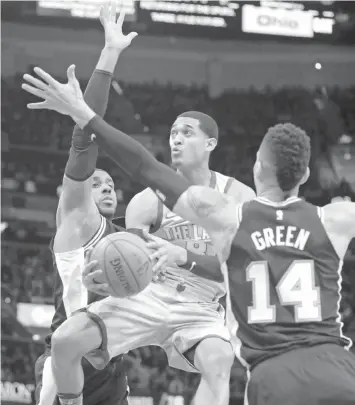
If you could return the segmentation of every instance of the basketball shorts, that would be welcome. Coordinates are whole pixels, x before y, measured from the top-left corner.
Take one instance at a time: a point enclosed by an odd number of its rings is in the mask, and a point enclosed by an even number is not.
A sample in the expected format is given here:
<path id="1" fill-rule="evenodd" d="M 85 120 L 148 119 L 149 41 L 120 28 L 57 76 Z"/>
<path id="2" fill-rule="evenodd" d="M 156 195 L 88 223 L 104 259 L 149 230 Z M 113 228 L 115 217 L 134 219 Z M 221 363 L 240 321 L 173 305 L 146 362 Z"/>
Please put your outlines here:
<path id="1" fill-rule="evenodd" d="M 199 372 L 184 354 L 204 339 L 210 337 L 217 337 L 226 341 L 230 341 L 230 333 L 225 326 L 224 309 L 218 302 L 194 302 L 182 300 L 183 294 L 167 284 L 151 283 L 148 287 L 136 296 L 124 298 L 108 297 L 92 304 L 87 308 L 87 312 L 101 319 L 102 339 L 103 339 L 102 350 L 96 350 L 85 357 L 95 366 L 100 368 L 108 359 L 118 355 L 143 346 L 155 345 L 163 348 L 167 355 L 170 366 L 189 372 Z"/>
<path id="2" fill-rule="evenodd" d="M 355 356 L 343 348 L 332 343 L 296 349 L 266 360 L 258 365 L 252 370 L 247 386 L 247 405 L 274 405 L 278 404 L 293 405 L 355 405 Z"/>
<path id="3" fill-rule="evenodd" d="M 128 405 L 128 387 L 123 365 L 123 360 L 119 358 L 111 361 L 104 370 L 97 370 L 84 358 L 82 363 L 84 374 L 83 405 Z M 45 365 L 46 360 L 50 357 L 50 349 L 47 349 L 45 353 L 37 359 L 35 367 L 36 387 L 35 393 L 36 405 L 40 400 L 42 389 L 48 392 L 48 388 L 43 386 L 50 380 L 43 375 L 46 372 L 52 372 Z M 53 396 L 53 402 L 48 403 L 50 395 L 46 394 L 46 397 L 41 397 L 41 402 L 47 405 L 60 405 L 58 398 L 55 393 Z"/>

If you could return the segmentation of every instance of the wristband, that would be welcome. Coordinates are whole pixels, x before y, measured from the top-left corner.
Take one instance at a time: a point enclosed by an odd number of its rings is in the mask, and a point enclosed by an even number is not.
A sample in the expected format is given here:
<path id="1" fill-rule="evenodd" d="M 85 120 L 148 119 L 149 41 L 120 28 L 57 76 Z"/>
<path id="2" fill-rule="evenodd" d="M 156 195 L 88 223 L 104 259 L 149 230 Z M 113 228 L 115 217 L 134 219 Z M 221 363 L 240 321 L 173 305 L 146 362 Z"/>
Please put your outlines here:
<path id="1" fill-rule="evenodd" d="M 185 264 L 179 267 L 185 269 L 198 276 L 212 280 L 218 282 L 223 282 L 224 278 L 221 269 L 221 265 L 219 260 L 217 256 L 200 255 L 187 250 L 187 259 Z"/>

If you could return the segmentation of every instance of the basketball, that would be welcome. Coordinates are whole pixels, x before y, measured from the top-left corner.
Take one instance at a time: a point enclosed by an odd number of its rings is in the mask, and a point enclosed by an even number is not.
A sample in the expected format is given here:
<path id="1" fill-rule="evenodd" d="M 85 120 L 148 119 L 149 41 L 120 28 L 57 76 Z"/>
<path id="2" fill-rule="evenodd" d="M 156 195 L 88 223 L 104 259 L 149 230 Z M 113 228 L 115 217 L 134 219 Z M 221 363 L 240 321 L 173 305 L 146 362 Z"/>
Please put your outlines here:
<path id="1" fill-rule="evenodd" d="M 150 251 L 146 248 L 144 240 L 137 235 L 127 232 L 118 232 L 109 235 L 99 241 L 91 253 L 90 260 L 98 260 L 98 268 L 102 270 L 104 278 L 96 281 L 108 283 L 109 288 L 109 294 L 114 297 L 126 297 L 135 295 L 145 289 L 152 279 L 152 264 L 149 257 Z"/>

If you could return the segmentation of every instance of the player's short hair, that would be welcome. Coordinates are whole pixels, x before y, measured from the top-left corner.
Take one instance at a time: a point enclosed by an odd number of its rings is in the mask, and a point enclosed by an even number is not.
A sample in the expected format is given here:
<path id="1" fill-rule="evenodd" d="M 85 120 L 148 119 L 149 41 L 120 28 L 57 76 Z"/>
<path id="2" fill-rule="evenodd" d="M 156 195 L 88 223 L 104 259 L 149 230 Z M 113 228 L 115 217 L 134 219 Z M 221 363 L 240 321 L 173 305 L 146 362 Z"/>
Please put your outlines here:
<path id="1" fill-rule="evenodd" d="M 200 129 L 210 138 L 215 138 L 217 141 L 219 136 L 219 131 L 218 126 L 216 122 L 213 118 L 206 114 L 201 112 L 195 111 L 188 111 L 179 115 L 178 118 L 181 117 L 189 117 L 195 119 L 199 121 Z"/>
<path id="2" fill-rule="evenodd" d="M 263 142 L 267 148 L 268 153 L 272 161 L 270 163 L 274 166 L 277 181 L 282 191 L 286 192 L 291 190 L 297 186 L 306 172 L 310 161 L 311 147 L 309 138 L 305 131 L 298 127 L 290 123 L 284 123 L 270 127 L 263 140 Z"/>
<path id="3" fill-rule="evenodd" d="M 100 171 L 105 173 L 113 179 L 111 175 L 107 170 L 100 168 L 95 168 L 94 174 L 96 171 Z"/>
<path id="4" fill-rule="evenodd" d="M 96 166 L 95 171 L 101 171 L 108 174 L 109 175 L 110 175 L 107 170 L 99 168 L 97 168 Z"/>

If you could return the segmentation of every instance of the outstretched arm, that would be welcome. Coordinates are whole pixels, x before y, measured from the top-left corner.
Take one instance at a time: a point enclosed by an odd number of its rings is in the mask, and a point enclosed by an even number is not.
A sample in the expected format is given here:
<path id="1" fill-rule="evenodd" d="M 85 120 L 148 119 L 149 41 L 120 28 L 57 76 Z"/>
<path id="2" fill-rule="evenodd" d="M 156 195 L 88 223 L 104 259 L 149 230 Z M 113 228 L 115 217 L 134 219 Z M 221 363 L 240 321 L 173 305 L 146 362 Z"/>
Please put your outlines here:
<path id="1" fill-rule="evenodd" d="M 90 215 L 95 223 L 94 219 L 99 213 L 92 197 L 91 188 L 91 177 L 95 170 L 98 156 L 98 145 L 90 139 L 92 135 L 75 126 L 72 137 L 72 144 L 69 153 L 69 157 L 65 168 L 65 172 L 63 178 L 63 186 L 56 215 L 57 221 L 57 227 L 59 227 L 65 217 L 75 210 L 82 215 Z M 96 68 L 91 77 L 85 92 L 84 97 L 89 106 L 101 116 L 105 114 L 107 106 L 111 79 L 114 66 L 119 55 L 116 52 L 104 49 L 101 54 L 98 65 L 103 67 L 100 69 Z M 108 63 L 103 62 L 105 58 Z"/>
<path id="2" fill-rule="evenodd" d="M 36 83 L 37 79 L 31 77 L 26 79 L 36 86 L 22 85 L 23 89 L 45 100 L 41 103 L 29 104 L 28 108 L 38 108 L 53 109 L 63 114 L 70 115 L 79 126 L 89 132 L 95 134 L 97 143 L 116 163 L 123 171 L 135 180 L 146 186 L 151 188 L 169 209 L 196 224 L 203 226 L 210 235 L 216 249 L 220 256 L 221 262 L 225 261 L 230 249 L 230 243 L 238 227 L 236 204 L 234 199 L 209 188 L 198 186 L 191 186 L 186 179 L 176 173 L 172 169 L 157 161 L 141 144 L 122 132 L 115 129 L 98 116 L 94 112 L 84 101 L 79 85 L 75 78 L 69 78 L 68 84 L 61 84 L 40 68 L 35 68 L 35 72 L 44 80 L 45 84 L 41 82 L 41 88 Z"/>
<path id="3" fill-rule="evenodd" d="M 82 130 L 77 125 L 74 129 L 69 157 L 65 170 L 63 181 L 63 188 L 57 212 L 57 227 L 59 226 L 63 218 L 75 210 L 81 216 L 89 216 L 93 219 L 91 222 L 95 228 L 95 221 L 99 225 L 100 217 L 95 203 L 92 198 L 91 187 L 91 176 L 95 170 L 98 156 L 98 146 L 91 138 L 91 133 Z M 114 4 L 107 4 L 101 8 L 100 19 L 105 31 L 105 46 L 102 51 L 96 67 L 90 79 L 84 95 L 85 102 L 100 116 L 104 116 L 107 106 L 112 76 L 120 54 L 130 43 L 136 35 L 134 32 L 126 36 L 122 32 L 122 26 L 124 18 L 124 13 L 122 11 L 116 23 L 116 8 Z M 68 73 L 74 76 L 74 68 L 72 67 Z"/>

